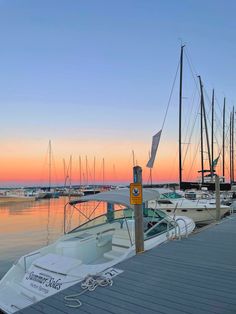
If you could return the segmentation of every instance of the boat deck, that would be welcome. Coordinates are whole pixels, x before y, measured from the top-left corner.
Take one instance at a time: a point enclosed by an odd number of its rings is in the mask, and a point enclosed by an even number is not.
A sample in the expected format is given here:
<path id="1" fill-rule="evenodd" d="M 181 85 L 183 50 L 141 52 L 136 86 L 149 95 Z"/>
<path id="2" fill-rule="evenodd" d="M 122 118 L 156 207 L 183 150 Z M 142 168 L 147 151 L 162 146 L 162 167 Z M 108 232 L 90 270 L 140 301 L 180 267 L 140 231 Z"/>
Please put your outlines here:
<path id="1" fill-rule="evenodd" d="M 51 313 L 55 314 L 70 313 L 112 313 L 119 314 L 140 313 L 144 314 L 149 313 L 177 314 L 218 313 L 223 314 L 236 313 L 236 252 L 235 248 L 236 238 L 236 215 L 234 214 L 217 224 L 211 225 L 181 241 L 175 240 L 161 245 L 147 252 L 138 255 L 115 266 L 116 269 L 124 270 L 122 273 L 113 278 L 113 286 L 105 287 L 99 287 L 93 292 L 86 292 L 78 298 L 82 303 L 80 309 L 65 306 L 64 296 L 81 292 L 80 283 L 41 301 L 36 304 L 18 312 L 22 314 L 28 314 Z"/>

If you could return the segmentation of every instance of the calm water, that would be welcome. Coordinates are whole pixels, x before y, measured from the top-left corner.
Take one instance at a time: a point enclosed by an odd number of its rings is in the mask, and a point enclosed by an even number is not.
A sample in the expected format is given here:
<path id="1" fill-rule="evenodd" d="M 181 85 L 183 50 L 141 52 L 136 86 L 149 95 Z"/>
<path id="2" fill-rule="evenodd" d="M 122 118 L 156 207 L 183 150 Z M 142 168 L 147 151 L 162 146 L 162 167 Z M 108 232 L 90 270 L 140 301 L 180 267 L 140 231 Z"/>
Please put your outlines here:
<path id="1" fill-rule="evenodd" d="M 68 201 L 68 197 L 62 197 L 58 199 L 42 200 L 33 202 L 23 203 L 4 205 L 0 205 L 0 279 L 17 259 L 23 255 L 53 242 L 63 234 L 64 222 L 64 206 Z M 70 229 L 77 226 L 85 220 L 84 216 L 80 214 L 75 208 L 68 208 L 67 215 L 67 228 Z M 79 206 L 85 215 L 93 215 L 94 203 L 89 205 L 87 203 Z M 105 204 L 100 204 L 98 209 L 101 214 L 105 211 Z"/>

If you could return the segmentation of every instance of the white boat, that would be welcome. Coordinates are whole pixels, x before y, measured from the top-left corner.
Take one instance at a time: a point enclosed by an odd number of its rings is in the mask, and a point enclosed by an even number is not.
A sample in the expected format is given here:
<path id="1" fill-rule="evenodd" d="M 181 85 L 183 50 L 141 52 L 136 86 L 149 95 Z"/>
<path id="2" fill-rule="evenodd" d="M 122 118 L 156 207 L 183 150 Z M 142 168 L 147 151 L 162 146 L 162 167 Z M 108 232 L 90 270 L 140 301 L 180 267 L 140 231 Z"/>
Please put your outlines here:
<path id="1" fill-rule="evenodd" d="M 216 204 L 215 199 L 198 199 L 194 200 L 190 199 L 187 199 L 180 194 L 176 192 L 169 189 L 157 189 L 160 194 L 160 198 L 157 200 L 152 200 L 148 202 L 148 206 L 152 208 L 159 208 L 164 212 L 170 215 L 183 215 L 193 219 L 196 225 L 203 225 L 211 223 L 216 220 Z M 228 214 L 230 211 L 230 207 L 225 205 L 221 204 L 220 209 L 220 214 L 221 218 Z"/>
<path id="2" fill-rule="evenodd" d="M 71 201 L 70 205 L 77 206 L 78 203 L 91 201 L 104 202 L 108 204 L 106 213 L 95 218 L 91 219 L 67 233 L 54 243 L 21 257 L 17 263 L 7 272 L 0 282 L 0 308 L 7 313 L 13 313 L 39 301 L 72 285 L 83 280 L 89 274 L 98 274 L 121 261 L 135 255 L 135 243 L 134 236 L 135 232 L 134 211 L 130 204 L 129 195 L 129 190 L 120 190 L 116 191 L 103 192 L 98 194 L 82 197 L 77 201 Z M 182 236 L 186 236 L 193 231 L 195 225 L 193 221 L 186 217 L 175 217 L 175 220 L 159 210 L 144 208 L 144 249 L 148 250 L 170 239 Z M 142 191 L 144 204 L 153 199 L 155 199 L 159 196 L 158 192 L 151 190 Z M 113 210 L 116 204 L 120 204 L 123 209 Z"/>

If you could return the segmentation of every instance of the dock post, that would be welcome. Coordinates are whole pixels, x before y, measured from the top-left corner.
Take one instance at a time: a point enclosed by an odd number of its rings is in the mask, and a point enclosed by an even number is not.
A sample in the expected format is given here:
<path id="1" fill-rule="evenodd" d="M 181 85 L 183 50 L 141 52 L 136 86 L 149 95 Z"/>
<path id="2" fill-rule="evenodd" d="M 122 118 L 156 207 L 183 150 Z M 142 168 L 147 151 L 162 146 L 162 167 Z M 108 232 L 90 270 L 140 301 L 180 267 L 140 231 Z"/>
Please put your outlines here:
<path id="1" fill-rule="evenodd" d="M 142 195 L 142 169 L 140 166 L 137 166 L 133 167 L 133 179 L 134 183 L 130 185 L 130 203 L 134 205 L 135 225 L 135 240 L 136 254 L 144 252 L 144 242 L 143 221 L 143 216 Z"/>
<path id="2" fill-rule="evenodd" d="M 219 176 L 217 175 L 215 175 L 215 187 L 216 203 L 216 221 L 219 221 L 220 219 L 220 187 Z"/>

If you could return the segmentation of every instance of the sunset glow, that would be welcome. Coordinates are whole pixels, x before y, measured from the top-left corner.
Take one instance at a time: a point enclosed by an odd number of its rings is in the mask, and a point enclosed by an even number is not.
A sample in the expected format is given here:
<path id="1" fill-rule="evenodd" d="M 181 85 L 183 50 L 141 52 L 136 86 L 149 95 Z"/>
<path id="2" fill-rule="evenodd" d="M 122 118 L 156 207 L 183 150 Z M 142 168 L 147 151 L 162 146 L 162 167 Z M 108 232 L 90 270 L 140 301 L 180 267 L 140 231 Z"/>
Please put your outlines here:
<path id="1" fill-rule="evenodd" d="M 129 183 L 132 179 L 132 168 L 135 163 L 143 168 L 143 183 L 150 183 L 150 171 L 146 166 L 151 148 L 151 137 L 163 128 L 162 135 L 152 173 L 152 182 L 179 182 L 178 160 L 179 68 L 180 44 L 186 44 L 184 57 L 182 130 L 185 135 L 182 140 L 182 149 L 188 151 L 182 166 L 184 180 L 196 180 L 199 175 L 200 163 L 200 117 L 200 97 L 197 76 L 202 74 L 209 132 L 211 127 L 211 93 L 214 86 L 216 98 L 215 115 L 214 153 L 216 157 L 222 153 L 222 100 L 226 96 L 226 140 L 229 144 L 229 114 L 235 101 L 234 89 L 235 75 L 232 65 L 235 61 L 234 44 L 232 40 L 235 31 L 234 20 L 235 2 L 229 1 L 226 6 L 219 2 L 214 3 L 214 15 L 211 14 L 213 2 L 204 2 L 204 10 L 199 10 L 199 2 L 131 1 L 106 1 L 91 3 L 86 1 L 56 2 L 23 0 L 23 7 L 18 1 L 2 1 L 0 13 L 1 41 L 3 49 L 0 61 L 1 74 L 0 85 L 1 118 L 0 135 L 1 150 L 0 157 L 0 181 L 2 186 L 47 185 L 49 180 L 48 142 L 52 141 L 53 157 L 51 166 L 52 184 L 64 184 L 70 159 L 72 157 L 71 184 Z M 222 174 L 222 159 L 216 169 Z M 204 147 L 204 161 L 207 167 L 206 147 Z M 222 10 L 228 11 L 223 17 Z M 81 157 L 81 170 L 78 164 Z M 219 19 L 223 26 L 219 28 Z"/>

